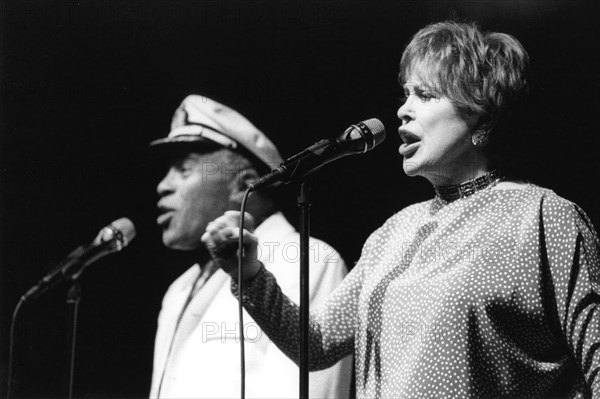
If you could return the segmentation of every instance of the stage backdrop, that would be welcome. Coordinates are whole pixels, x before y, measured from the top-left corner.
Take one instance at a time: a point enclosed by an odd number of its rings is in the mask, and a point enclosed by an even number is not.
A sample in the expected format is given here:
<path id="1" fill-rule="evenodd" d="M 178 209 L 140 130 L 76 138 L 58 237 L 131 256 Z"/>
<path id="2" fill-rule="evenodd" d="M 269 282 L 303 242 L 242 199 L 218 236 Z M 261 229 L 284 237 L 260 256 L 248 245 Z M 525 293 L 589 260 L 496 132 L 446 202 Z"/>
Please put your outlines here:
<path id="1" fill-rule="evenodd" d="M 206 95 L 240 111 L 271 137 L 287 157 L 322 138 L 339 134 L 352 123 L 374 117 L 384 122 L 389 136 L 382 145 L 364 156 L 348 157 L 324 168 L 314 179 L 313 234 L 335 245 L 351 266 L 357 261 L 363 241 L 392 214 L 412 203 L 432 197 L 432 190 L 425 180 L 408 178 L 402 172 L 396 113 L 402 91 L 396 82 L 400 55 L 411 35 L 428 23 L 450 18 L 478 21 L 484 29 L 511 33 L 521 40 L 532 59 L 532 89 L 529 113 L 512 142 L 513 153 L 530 179 L 583 206 L 598 227 L 600 220 L 599 167 L 600 63 L 597 39 L 600 35 L 600 15 L 595 1 L 551 0 L 511 1 L 301 1 L 201 1 L 179 0 L 74 1 L 12 0 L 2 2 L 1 15 L 1 244 L 1 389 L 5 388 L 10 316 L 19 297 L 74 247 L 92 240 L 101 227 L 122 216 L 131 218 L 139 233 L 130 247 L 91 266 L 81 278 L 83 297 L 80 307 L 74 394 L 79 397 L 145 397 L 149 390 L 154 333 L 162 296 L 171 281 L 192 263 L 191 255 L 164 250 L 155 223 L 155 186 L 163 170 L 150 164 L 142 154 L 149 141 L 168 134 L 171 115 L 182 99 L 190 93 Z M 65 396 L 67 310 L 64 285 L 23 308 L 15 330 L 15 394 L 31 397 Z M 282 209 L 296 223 L 295 188 L 290 186 Z"/>

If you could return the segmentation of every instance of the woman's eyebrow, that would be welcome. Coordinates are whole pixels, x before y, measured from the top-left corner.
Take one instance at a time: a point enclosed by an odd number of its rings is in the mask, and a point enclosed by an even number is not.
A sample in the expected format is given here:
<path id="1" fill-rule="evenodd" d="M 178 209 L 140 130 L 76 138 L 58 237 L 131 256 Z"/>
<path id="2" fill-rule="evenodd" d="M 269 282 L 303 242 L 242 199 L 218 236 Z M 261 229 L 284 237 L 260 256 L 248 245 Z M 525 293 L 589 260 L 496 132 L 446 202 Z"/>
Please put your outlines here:
<path id="1" fill-rule="evenodd" d="M 402 89 L 411 91 L 415 89 L 419 89 L 420 88 L 422 84 L 421 82 L 411 81 L 407 81 L 402 85 Z"/>

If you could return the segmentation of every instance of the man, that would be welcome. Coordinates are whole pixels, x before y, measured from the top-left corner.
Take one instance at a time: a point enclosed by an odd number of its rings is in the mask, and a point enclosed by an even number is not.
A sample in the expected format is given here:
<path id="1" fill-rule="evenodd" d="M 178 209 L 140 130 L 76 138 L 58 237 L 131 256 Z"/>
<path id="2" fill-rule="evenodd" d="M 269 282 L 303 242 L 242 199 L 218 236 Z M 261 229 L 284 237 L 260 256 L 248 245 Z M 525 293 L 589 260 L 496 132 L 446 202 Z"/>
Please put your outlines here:
<path id="1" fill-rule="evenodd" d="M 168 248 L 198 252 L 198 262 L 175 281 L 166 293 L 158 320 L 151 393 L 151 398 L 236 398 L 240 392 L 240 367 L 237 301 L 230 292 L 230 278 L 226 273 L 214 266 L 200 240 L 208 223 L 229 210 L 239 210 L 247 184 L 283 161 L 277 149 L 267 137 L 245 118 L 234 110 L 205 97 L 193 95 L 187 97 L 176 111 L 168 137 L 151 142 L 151 148 L 168 156 L 169 170 L 157 187 L 159 215 L 157 221 L 162 229 L 162 241 Z M 299 298 L 299 235 L 276 208 L 274 201 L 268 193 L 258 192 L 250 196 L 247 207 L 257 226 L 254 232 L 259 240 L 259 259 L 278 279 L 284 293 L 297 302 Z M 292 398 L 298 395 L 298 368 L 268 340 L 249 315 L 244 314 L 246 362 L 246 398 Z M 310 238 L 310 269 L 311 307 L 324 300 L 346 274 L 346 267 L 340 255 L 321 241 Z M 310 374 L 310 398 L 347 398 L 350 389 L 351 361 L 348 357 L 331 368 Z"/>

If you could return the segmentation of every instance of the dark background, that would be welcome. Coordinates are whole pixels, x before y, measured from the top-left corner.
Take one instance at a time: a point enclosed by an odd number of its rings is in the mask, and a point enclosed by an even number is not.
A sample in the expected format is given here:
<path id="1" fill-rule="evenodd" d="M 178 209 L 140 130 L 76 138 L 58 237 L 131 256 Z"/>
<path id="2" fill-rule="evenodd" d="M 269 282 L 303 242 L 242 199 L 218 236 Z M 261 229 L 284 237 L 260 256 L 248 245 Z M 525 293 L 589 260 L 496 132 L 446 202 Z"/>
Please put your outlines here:
<path id="1" fill-rule="evenodd" d="M 77 245 L 91 241 L 102 226 L 119 217 L 128 216 L 137 226 L 138 236 L 126 251 L 100 260 L 83 275 L 78 336 L 75 395 L 82 397 L 145 397 L 149 392 L 154 334 L 162 296 L 171 281 L 191 264 L 190 255 L 164 250 L 155 224 L 155 185 L 161 172 L 140 155 L 149 141 L 167 135 L 172 113 L 187 93 L 202 94 L 226 104 L 243 113 L 274 140 L 286 157 L 319 139 L 341 133 L 349 124 L 372 117 L 381 119 L 389 132 L 385 143 L 364 156 L 344 159 L 324 169 L 315 179 L 312 234 L 336 246 L 351 266 L 358 258 L 363 240 L 392 214 L 410 203 L 431 198 L 432 190 L 424 179 L 410 179 L 402 173 L 396 113 L 401 92 L 397 84 L 398 60 L 410 36 L 426 24 L 451 17 L 478 21 L 484 29 L 511 33 L 522 41 L 532 60 L 531 108 L 512 145 L 530 179 L 583 206 L 597 227 L 600 222 L 598 100 L 600 85 L 600 15 L 596 1 L 378 1 L 342 2 L 141 0 L 113 1 L 14 0 L 1 2 L 1 123 L 0 302 L 1 386 L 5 390 L 10 316 L 20 295 Z M 64 285 L 23 308 L 16 326 L 14 393 L 27 397 L 64 396 L 67 310 Z M 296 208 L 293 195 L 283 208 L 295 224 Z"/>

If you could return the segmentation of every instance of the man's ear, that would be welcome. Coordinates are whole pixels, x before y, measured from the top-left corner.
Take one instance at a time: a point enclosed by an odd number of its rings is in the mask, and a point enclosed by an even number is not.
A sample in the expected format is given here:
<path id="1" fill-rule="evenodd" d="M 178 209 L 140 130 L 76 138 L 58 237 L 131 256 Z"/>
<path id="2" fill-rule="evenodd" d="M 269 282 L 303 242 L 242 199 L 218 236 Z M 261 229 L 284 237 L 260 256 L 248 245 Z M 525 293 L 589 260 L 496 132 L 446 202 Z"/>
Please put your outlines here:
<path id="1" fill-rule="evenodd" d="M 252 168 L 241 170 L 230 183 L 230 201 L 237 203 L 241 203 L 242 198 L 250 183 L 259 177 L 258 172 Z"/>
<path id="2" fill-rule="evenodd" d="M 236 210 L 240 208 L 244 195 L 250 184 L 260 176 L 256 169 L 250 168 L 238 173 L 236 177 L 231 183 L 228 208 Z M 251 214 L 254 218 L 256 225 L 260 224 L 270 215 L 275 211 L 275 204 L 268 192 L 260 191 L 252 194 L 248 199 L 246 211 Z"/>

